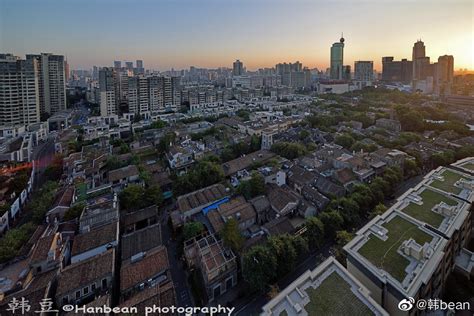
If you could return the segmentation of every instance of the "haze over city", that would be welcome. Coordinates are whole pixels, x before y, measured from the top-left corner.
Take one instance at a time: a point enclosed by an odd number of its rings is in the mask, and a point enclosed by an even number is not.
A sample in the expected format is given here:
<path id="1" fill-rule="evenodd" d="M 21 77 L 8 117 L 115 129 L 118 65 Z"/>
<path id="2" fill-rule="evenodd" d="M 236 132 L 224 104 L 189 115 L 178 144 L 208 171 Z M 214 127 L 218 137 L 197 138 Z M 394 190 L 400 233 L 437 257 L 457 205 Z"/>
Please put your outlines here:
<path id="1" fill-rule="evenodd" d="M 416 39 L 422 39 L 426 44 L 428 56 L 453 55 L 455 59 L 455 70 L 462 68 L 474 69 L 474 45 L 473 2 L 469 0 L 442 1 L 410 0 L 358 1 L 356 6 L 353 1 L 268 1 L 264 0 L 224 1 L 211 0 L 201 1 L 142 1 L 138 3 L 128 0 L 108 1 L 69 1 L 47 0 L 38 5 L 36 0 L 0 0 L 0 50 L 20 55 L 33 52 L 53 52 L 66 55 L 72 69 L 89 69 L 94 65 L 111 65 L 113 60 L 144 60 L 148 69 L 162 70 L 187 68 L 192 65 L 199 67 L 229 67 L 236 58 L 243 60 L 248 70 L 274 66 L 277 62 L 298 61 L 311 68 L 326 69 L 329 65 L 329 46 L 338 39 L 343 31 L 346 42 L 345 59 L 349 65 L 356 60 L 374 60 L 374 69 L 381 70 L 381 56 L 393 56 L 398 59 L 411 57 L 411 48 Z"/>

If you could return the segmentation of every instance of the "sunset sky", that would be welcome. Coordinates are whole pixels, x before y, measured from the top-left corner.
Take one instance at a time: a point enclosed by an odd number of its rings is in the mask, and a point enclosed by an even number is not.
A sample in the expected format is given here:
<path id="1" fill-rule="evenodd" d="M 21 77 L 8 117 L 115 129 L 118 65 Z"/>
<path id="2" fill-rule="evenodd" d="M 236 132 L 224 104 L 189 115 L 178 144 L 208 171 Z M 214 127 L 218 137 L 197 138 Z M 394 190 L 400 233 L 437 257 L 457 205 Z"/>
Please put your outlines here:
<path id="1" fill-rule="evenodd" d="M 298 60 L 305 66 L 323 69 L 328 68 L 330 47 L 343 33 L 346 40 L 344 63 L 353 66 L 354 60 L 374 60 L 376 70 L 381 70 L 380 62 L 382 56 L 394 56 L 396 60 L 403 58 L 411 59 L 411 47 L 419 37 L 425 42 L 427 55 L 434 61 L 442 54 L 454 55 L 455 69 L 464 68 L 474 69 L 474 0 L 468 0 L 324 0 L 103 0 L 0 0 L 0 52 L 7 52 L 24 57 L 26 53 L 50 52 L 66 55 L 72 69 L 88 69 L 93 65 L 103 66 L 112 65 L 114 60 L 130 60 L 143 59 L 146 68 L 163 70 L 187 68 L 191 65 L 198 67 L 232 66 L 234 59 L 242 60 L 247 69 L 253 70 L 262 67 L 271 67 L 280 62 L 292 62 Z"/>

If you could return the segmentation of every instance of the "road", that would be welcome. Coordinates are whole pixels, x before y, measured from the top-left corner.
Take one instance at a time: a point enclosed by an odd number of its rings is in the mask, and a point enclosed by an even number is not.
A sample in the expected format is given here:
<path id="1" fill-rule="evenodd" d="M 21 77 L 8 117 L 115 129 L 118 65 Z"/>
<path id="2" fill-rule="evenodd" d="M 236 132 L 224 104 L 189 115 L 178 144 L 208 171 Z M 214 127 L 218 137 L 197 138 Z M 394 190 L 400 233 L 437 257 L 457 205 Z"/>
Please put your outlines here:
<path id="1" fill-rule="evenodd" d="M 173 209 L 173 204 L 165 207 L 160 211 L 162 212 L 160 222 L 161 220 L 162 238 L 164 244 L 167 248 L 170 268 L 177 298 L 177 306 L 183 307 L 194 306 L 194 305 L 187 281 L 187 275 L 184 267 L 184 263 L 178 257 L 178 244 L 177 240 L 174 240 L 172 234 L 171 229 L 168 224 L 169 216 L 170 211 Z"/>

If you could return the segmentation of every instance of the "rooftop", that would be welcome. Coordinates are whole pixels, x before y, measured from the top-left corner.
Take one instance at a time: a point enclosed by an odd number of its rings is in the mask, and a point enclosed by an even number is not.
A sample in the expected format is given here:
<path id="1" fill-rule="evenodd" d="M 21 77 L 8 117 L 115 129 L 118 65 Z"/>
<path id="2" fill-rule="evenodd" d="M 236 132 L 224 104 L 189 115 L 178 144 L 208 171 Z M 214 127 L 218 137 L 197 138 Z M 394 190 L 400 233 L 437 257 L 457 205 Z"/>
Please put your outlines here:
<path id="1" fill-rule="evenodd" d="M 224 198 L 227 194 L 226 188 L 221 184 L 215 184 L 208 187 L 178 197 L 177 203 L 180 211 L 183 213 L 198 207 L 203 207 L 211 203 Z"/>
<path id="2" fill-rule="evenodd" d="M 447 241 L 440 236 L 426 228 L 423 224 L 419 223 L 402 213 L 391 208 L 381 216 L 378 216 L 357 232 L 357 236 L 344 247 L 350 257 L 354 257 L 363 264 L 382 280 L 387 280 L 401 292 L 407 295 L 414 293 L 426 276 L 433 274 L 438 262 L 442 257 L 442 249 Z"/>
<path id="3" fill-rule="evenodd" d="M 263 150 L 258 151 L 254 152 L 227 162 L 221 165 L 224 171 L 225 176 L 229 176 L 243 169 L 249 168 L 252 164 L 257 163 L 264 162 L 276 156 L 275 154 L 269 151 Z"/>
<path id="4" fill-rule="evenodd" d="M 59 296 L 66 294 L 78 288 L 81 288 L 97 280 L 104 278 L 109 274 L 113 274 L 114 266 L 114 250 L 111 249 L 106 252 L 83 261 L 67 266 L 59 275 L 58 283 L 56 295 Z"/>
<path id="5" fill-rule="evenodd" d="M 147 251 L 162 244 L 161 229 L 160 223 L 156 223 L 156 224 L 140 229 L 128 234 L 124 234 L 121 239 L 121 250 L 122 261 L 127 259 L 138 253 Z"/>
<path id="6" fill-rule="evenodd" d="M 143 252 L 143 256 L 138 259 L 132 258 L 128 261 L 123 263 L 120 273 L 120 287 L 121 291 L 127 290 L 137 285 L 154 277 L 159 274 L 164 273 L 169 269 L 169 262 L 166 247 L 160 246 L 148 252 Z"/>
<path id="7" fill-rule="evenodd" d="M 388 315 L 385 310 L 370 297 L 369 291 L 336 260 L 332 256 L 312 271 L 308 271 L 303 274 L 263 307 L 263 315 L 267 316 L 296 315 Z"/>
<path id="8" fill-rule="evenodd" d="M 72 249 L 72 256 L 80 254 L 103 245 L 117 241 L 118 237 L 117 232 L 117 221 L 109 224 L 93 229 L 91 231 L 76 235 L 74 238 Z"/>

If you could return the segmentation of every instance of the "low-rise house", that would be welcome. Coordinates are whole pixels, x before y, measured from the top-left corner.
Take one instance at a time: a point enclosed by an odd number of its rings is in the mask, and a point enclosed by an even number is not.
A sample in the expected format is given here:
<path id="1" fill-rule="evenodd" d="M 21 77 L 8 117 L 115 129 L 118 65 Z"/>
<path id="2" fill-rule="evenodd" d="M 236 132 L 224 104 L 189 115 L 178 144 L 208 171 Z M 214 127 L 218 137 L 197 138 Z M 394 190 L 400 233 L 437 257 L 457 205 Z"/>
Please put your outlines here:
<path id="1" fill-rule="evenodd" d="M 124 186 L 130 183 L 136 183 L 140 182 L 139 170 L 138 170 L 137 166 L 133 165 L 129 165 L 115 170 L 110 171 L 108 175 L 108 179 L 109 183 L 110 183 L 115 186 L 115 185 Z"/>
<path id="2" fill-rule="evenodd" d="M 294 212 L 297 208 L 300 201 L 298 197 L 290 191 L 288 187 L 280 187 L 276 185 L 270 184 L 268 187 L 268 197 L 272 209 L 277 215 L 281 216 L 285 216 L 289 214 Z"/>
<path id="3" fill-rule="evenodd" d="M 60 221 L 63 219 L 64 215 L 70 207 L 73 200 L 75 190 L 73 185 L 68 187 L 64 188 L 58 193 L 54 202 L 51 208 L 46 215 L 50 223 L 56 221 Z"/>
<path id="4" fill-rule="evenodd" d="M 269 236 L 274 236 L 284 234 L 291 234 L 295 232 L 295 228 L 287 217 L 280 217 L 274 219 L 262 226 L 262 230 Z"/>
<path id="5" fill-rule="evenodd" d="M 156 205 L 154 205 L 135 211 L 122 214 L 120 221 L 123 233 L 129 233 L 151 225 L 156 224 L 159 220 L 158 213 L 158 209 Z"/>
<path id="6" fill-rule="evenodd" d="M 105 252 L 109 249 L 116 247 L 118 243 L 119 233 L 118 222 L 114 222 L 109 224 L 101 226 L 87 232 L 84 232 L 75 236 L 74 238 L 71 255 L 71 263 L 73 264 L 87 259 Z"/>
<path id="7" fill-rule="evenodd" d="M 267 161 L 276 156 L 276 154 L 266 150 L 261 150 L 254 152 L 235 159 L 222 164 L 222 167 L 224 171 L 225 176 L 228 177 L 233 175 L 239 171 L 246 169 L 250 167 L 254 164 L 263 163 Z"/>
<path id="8" fill-rule="evenodd" d="M 248 201 L 253 205 L 253 206 L 256 212 L 256 218 L 257 224 L 261 225 L 269 220 L 270 210 L 271 212 L 271 207 L 270 203 L 268 199 L 265 195 L 261 195 L 254 198 Z"/>
<path id="9" fill-rule="evenodd" d="M 213 227 L 215 232 L 219 232 L 223 229 L 225 224 L 228 220 L 233 219 L 237 221 L 240 231 L 243 232 L 249 228 L 256 223 L 256 213 L 251 203 L 247 202 L 244 197 L 240 196 L 233 199 L 226 203 L 220 204 L 216 210 L 209 211 L 207 215 Z"/>
<path id="10" fill-rule="evenodd" d="M 147 307 L 158 306 L 162 308 L 167 307 L 177 306 L 176 299 L 176 295 L 174 285 L 172 281 L 168 279 L 168 282 L 164 281 L 162 284 L 151 287 L 146 288 L 139 292 L 134 295 L 120 304 L 119 307 L 136 307 L 139 313 L 144 313 Z M 121 316 L 126 316 L 125 314 L 121 314 Z"/>
<path id="11" fill-rule="evenodd" d="M 123 300 L 127 300 L 135 294 L 142 291 L 146 288 L 159 286 L 171 280 L 171 275 L 166 247 L 160 246 L 149 251 L 138 254 L 123 262 L 120 273 L 120 292 Z"/>
<path id="12" fill-rule="evenodd" d="M 115 222 L 119 220 L 118 201 L 116 193 L 109 193 L 104 195 L 101 195 L 91 200 L 88 200 L 87 205 L 81 215 L 79 219 L 79 232 L 85 232 L 100 226 Z"/>
<path id="13" fill-rule="evenodd" d="M 317 179 L 316 184 L 316 186 L 317 190 L 326 196 L 331 197 L 333 196 L 338 197 L 342 197 L 345 195 L 346 191 L 344 187 L 338 185 L 328 179 L 328 178 L 321 176 Z"/>
<path id="14" fill-rule="evenodd" d="M 34 246 L 32 255 L 30 259 L 29 265 L 34 274 L 38 274 L 56 269 L 60 266 L 65 264 L 69 258 L 70 251 L 69 244 L 62 236 L 60 233 L 51 233 L 40 238 Z"/>
<path id="15" fill-rule="evenodd" d="M 191 269 L 199 268 L 203 279 L 206 293 L 209 301 L 212 301 L 235 286 L 237 283 L 237 265 L 236 258 L 232 250 L 225 247 L 222 241 L 212 234 L 212 235 L 197 237 L 186 241 L 184 250 L 186 261 Z"/>
<path id="16" fill-rule="evenodd" d="M 105 294 L 111 292 L 115 270 L 115 250 L 111 249 L 104 253 L 68 266 L 60 272 L 58 279 L 56 294 L 55 298 L 57 306 L 61 307 L 66 304 L 75 304 L 73 305 L 86 304 L 93 300 L 96 296 Z"/>
<path id="17" fill-rule="evenodd" d="M 401 126 L 400 121 L 391 119 L 379 118 L 381 119 L 376 120 L 375 122 L 375 126 L 381 128 L 383 128 L 389 130 L 393 132 L 399 133 L 401 130 Z"/>
<path id="18" fill-rule="evenodd" d="M 162 245 L 161 227 L 159 222 L 157 223 L 122 235 L 121 242 L 121 256 L 122 260 L 126 260 L 140 253 L 149 251 L 151 249 Z"/>
<path id="19" fill-rule="evenodd" d="M 329 204 L 330 200 L 316 189 L 311 186 L 307 185 L 303 187 L 301 194 L 304 198 L 312 204 L 316 209 L 316 211 L 322 211 Z"/>
<path id="20" fill-rule="evenodd" d="M 396 167 L 403 168 L 404 162 L 405 160 L 409 159 L 415 159 L 403 151 L 402 151 L 395 149 L 382 148 L 370 154 L 374 157 L 384 162 L 390 167 Z"/>
<path id="21" fill-rule="evenodd" d="M 305 185 L 309 185 L 315 182 L 318 176 L 314 173 L 306 170 L 297 165 L 293 165 L 288 171 L 288 185 L 294 189 L 294 190 L 300 194 L 301 194 L 302 190 Z"/>
<path id="22" fill-rule="evenodd" d="M 179 196 L 177 200 L 178 210 L 184 219 L 193 215 L 199 212 L 208 207 L 212 207 L 213 206 L 217 207 L 216 203 L 220 202 L 224 202 L 228 197 L 228 190 L 221 184 L 215 184 L 204 188 L 181 196 Z"/>
<path id="23" fill-rule="evenodd" d="M 171 147 L 166 155 L 170 168 L 179 170 L 187 167 L 194 163 L 194 155 L 193 151 L 189 148 L 175 145 Z"/>

